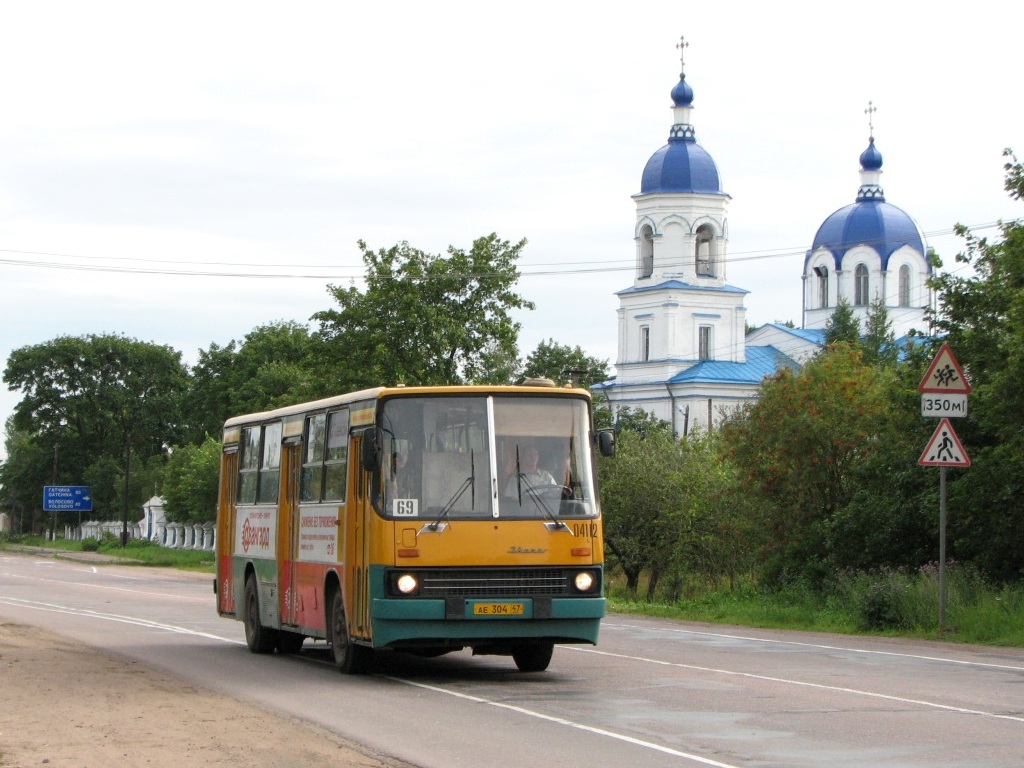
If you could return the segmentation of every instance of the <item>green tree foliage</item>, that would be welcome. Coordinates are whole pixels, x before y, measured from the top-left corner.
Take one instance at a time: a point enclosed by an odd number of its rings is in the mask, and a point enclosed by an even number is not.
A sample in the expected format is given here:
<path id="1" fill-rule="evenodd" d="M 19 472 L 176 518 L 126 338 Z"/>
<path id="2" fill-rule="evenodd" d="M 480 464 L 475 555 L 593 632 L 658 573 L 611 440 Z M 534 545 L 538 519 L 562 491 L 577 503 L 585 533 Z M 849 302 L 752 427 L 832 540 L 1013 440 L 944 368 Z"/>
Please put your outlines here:
<path id="1" fill-rule="evenodd" d="M 214 520 L 216 516 L 219 482 L 219 467 L 221 455 L 221 443 L 209 436 L 202 444 L 184 446 L 173 451 L 167 463 L 163 487 L 166 515 L 169 520 L 184 523 L 203 523 Z"/>
<path id="2" fill-rule="evenodd" d="M 797 373 L 785 368 L 764 383 L 761 398 L 724 426 L 723 437 L 729 454 L 745 474 L 748 487 L 763 499 L 760 526 L 764 532 L 764 559 L 768 580 L 796 577 L 822 578 L 832 568 L 849 563 L 855 555 L 864 554 L 861 544 L 846 537 L 866 524 L 852 503 L 864 493 L 878 493 L 893 499 L 890 506 L 900 513 L 907 504 L 915 504 L 918 485 L 911 482 L 907 497 L 895 498 L 889 483 L 893 469 L 911 467 L 920 450 L 922 427 L 912 419 L 917 415 L 900 408 L 900 384 L 895 369 L 864 364 L 862 349 L 842 342 L 820 354 Z M 843 520 L 847 536 L 836 535 L 837 520 Z"/>
<path id="3" fill-rule="evenodd" d="M 1024 224 L 1018 220 L 1000 223 L 1001 237 L 993 243 L 958 225 L 957 231 L 965 240 L 966 249 L 955 257 L 956 263 L 973 267 L 973 273 L 962 268 L 937 274 L 932 283 L 939 296 L 940 309 L 932 321 L 965 369 L 972 385 L 970 417 L 958 420 L 955 427 L 973 463 L 969 469 L 952 474 L 949 492 L 950 536 L 957 557 L 970 559 L 990 576 L 1002 580 L 1018 579 L 1024 572 L 1024 504 L 1024 386 L 1024 256 Z M 1024 168 L 1011 151 L 1006 149 L 1005 188 L 1013 200 L 1024 200 Z"/>
<path id="4" fill-rule="evenodd" d="M 502 351 L 504 360 L 516 357 L 519 323 L 513 322 L 510 311 L 534 306 L 513 290 L 519 275 L 516 262 L 526 241 L 511 244 L 493 234 L 475 240 L 470 251 L 449 247 L 446 256 L 428 254 L 405 243 L 373 252 L 360 240 L 366 272 L 366 290 L 333 286 L 329 289 L 339 308 L 316 313 L 312 319 L 320 323 L 320 336 L 325 342 L 325 362 L 333 367 L 346 389 L 400 383 L 425 385 L 487 380 L 491 376 L 486 366 Z"/>
<path id="5" fill-rule="evenodd" d="M 523 377 L 539 377 L 548 378 L 559 383 L 575 382 L 580 386 L 586 388 L 609 378 L 609 365 L 607 360 L 601 360 L 587 355 L 580 346 L 573 347 L 557 343 L 552 339 L 540 342 L 535 350 L 528 356 L 523 371 Z"/>
<path id="6" fill-rule="evenodd" d="M 649 430 L 645 435 L 629 430 L 620 431 L 614 459 L 602 459 L 599 464 L 605 544 L 626 576 L 629 592 L 636 594 L 641 573 L 647 570 L 653 583 L 649 583 L 648 596 L 652 595 L 660 577 L 669 570 L 673 561 L 677 540 L 680 500 L 684 490 L 680 484 L 679 469 L 683 459 L 682 449 L 667 427 Z"/>
<path id="7" fill-rule="evenodd" d="M 112 464 L 118 467 L 120 486 L 129 490 L 129 508 L 147 492 L 137 482 L 152 479 L 152 473 L 141 472 L 133 486 L 130 476 L 133 464 L 137 472 L 148 464 L 150 457 L 163 455 L 164 446 L 180 438 L 180 402 L 186 389 L 188 375 L 179 353 L 171 348 L 115 335 L 90 335 L 78 337 L 67 336 L 15 350 L 8 359 L 3 378 L 10 388 L 24 393 L 13 414 L 12 426 L 19 440 L 32 442 L 32 448 L 17 444 L 4 469 L 6 477 L 16 476 L 29 485 L 18 489 L 16 493 L 37 493 L 45 483 L 77 484 L 90 477 L 109 474 L 103 467 Z M 97 493 L 94 505 L 113 505 L 117 494 L 112 489 L 107 497 Z M 39 457 L 47 453 L 53 458 L 49 468 L 39 467 Z"/>
<path id="8" fill-rule="evenodd" d="M 891 322 L 883 299 L 879 298 L 872 302 L 867 312 L 864 333 L 860 341 L 864 354 L 864 362 L 870 364 L 894 365 L 897 361 L 899 351 L 896 345 Z"/>
<path id="9" fill-rule="evenodd" d="M 200 350 L 198 360 L 192 371 L 192 385 L 187 403 L 188 442 L 199 443 L 208 435 L 219 435 L 225 420 L 231 416 L 256 412 L 342 392 L 320 362 L 321 341 L 305 326 L 293 321 L 280 321 L 256 327 L 239 343 L 233 340 L 225 346 L 213 344 L 206 350 Z"/>
<path id="10" fill-rule="evenodd" d="M 845 298 L 841 298 L 835 310 L 826 322 L 824 343 L 826 347 L 837 343 L 844 342 L 855 345 L 860 343 L 860 325 L 851 306 Z"/>

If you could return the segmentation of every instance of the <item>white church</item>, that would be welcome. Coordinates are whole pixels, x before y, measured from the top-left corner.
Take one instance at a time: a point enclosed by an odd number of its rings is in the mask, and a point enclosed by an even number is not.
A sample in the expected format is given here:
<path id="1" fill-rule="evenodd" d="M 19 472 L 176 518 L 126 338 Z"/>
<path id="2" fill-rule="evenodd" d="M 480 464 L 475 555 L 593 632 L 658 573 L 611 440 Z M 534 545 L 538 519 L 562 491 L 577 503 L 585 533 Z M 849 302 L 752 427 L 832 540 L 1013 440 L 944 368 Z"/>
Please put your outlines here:
<path id="1" fill-rule="evenodd" d="M 803 274 L 802 328 L 795 329 L 772 323 L 747 333 L 744 300 L 749 292 L 727 282 L 729 224 L 727 210 L 730 197 L 723 189 L 718 169 L 710 155 L 698 144 L 692 118 L 694 91 L 686 80 L 685 67 L 671 92 L 673 119 L 667 143 L 651 156 L 643 171 L 636 201 L 636 270 L 633 284 L 619 292 L 616 378 L 592 387 L 595 394 L 607 396 L 612 408 L 642 409 L 672 424 L 677 435 L 715 427 L 730 411 L 757 398 L 763 380 L 783 367 L 797 368 L 822 349 L 825 324 L 841 299 L 847 301 L 862 324 L 872 302 L 883 299 L 897 339 L 913 328 L 926 333 L 925 311 L 932 299 L 926 282 L 931 270 L 922 231 L 907 213 L 886 202 L 880 183 L 882 157 L 870 133 L 869 146 L 861 155 L 861 184 L 854 203 L 837 210 L 822 223 L 806 256 Z"/>

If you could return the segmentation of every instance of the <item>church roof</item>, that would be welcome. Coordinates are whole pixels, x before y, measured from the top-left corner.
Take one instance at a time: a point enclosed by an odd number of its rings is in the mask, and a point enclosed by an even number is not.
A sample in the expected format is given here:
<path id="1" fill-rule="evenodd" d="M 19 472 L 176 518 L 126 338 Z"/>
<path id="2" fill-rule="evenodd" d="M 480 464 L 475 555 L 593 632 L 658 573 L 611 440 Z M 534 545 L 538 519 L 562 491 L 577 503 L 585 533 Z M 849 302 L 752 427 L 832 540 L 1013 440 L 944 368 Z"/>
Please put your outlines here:
<path id="1" fill-rule="evenodd" d="M 849 250 L 859 245 L 867 246 L 875 250 L 881 258 L 881 269 L 887 269 L 890 256 L 904 246 L 910 246 L 924 256 L 925 250 L 923 237 L 917 223 L 902 209 L 885 201 L 884 193 L 878 182 L 881 173 L 882 157 L 871 136 L 868 147 L 860 156 L 862 182 L 855 202 L 836 211 L 827 218 L 818 229 L 807 259 L 821 247 L 832 253 L 837 270 L 842 269 L 843 258 Z"/>
<path id="2" fill-rule="evenodd" d="M 693 383 L 728 383 L 757 385 L 783 367 L 799 370 L 798 364 L 790 358 L 772 346 L 746 346 L 746 362 L 737 362 L 708 360 L 702 361 L 673 376 L 668 383 L 672 384 Z"/>
<path id="3" fill-rule="evenodd" d="M 913 219 L 903 210 L 882 200 L 869 200 L 846 205 L 828 217 L 818 230 L 812 246 L 812 252 L 824 247 L 834 255 L 838 270 L 846 252 L 858 245 L 865 245 L 874 249 L 882 258 L 882 270 L 887 268 L 889 257 L 900 248 L 908 244 L 923 255 L 924 249 L 921 233 Z"/>
<path id="4" fill-rule="evenodd" d="M 641 180 L 641 194 L 670 193 L 700 193 L 723 194 L 718 170 L 713 158 L 696 142 L 694 128 L 690 121 L 693 98 L 693 89 L 686 81 L 685 74 L 681 72 L 679 81 L 671 91 L 675 120 L 670 131 L 668 142 L 652 155 L 645 166 Z"/>
<path id="5" fill-rule="evenodd" d="M 631 286 L 616 293 L 617 296 L 654 291 L 667 290 L 700 291 L 708 291 L 726 293 L 735 293 L 744 295 L 750 292 L 744 289 L 728 285 L 721 286 L 701 285 L 695 285 L 674 279 L 670 279 L 652 286 Z"/>
<path id="6" fill-rule="evenodd" d="M 710 155 L 692 138 L 684 139 L 672 139 L 651 156 L 644 169 L 641 182 L 641 194 L 672 192 L 679 193 L 722 193 L 718 169 Z"/>

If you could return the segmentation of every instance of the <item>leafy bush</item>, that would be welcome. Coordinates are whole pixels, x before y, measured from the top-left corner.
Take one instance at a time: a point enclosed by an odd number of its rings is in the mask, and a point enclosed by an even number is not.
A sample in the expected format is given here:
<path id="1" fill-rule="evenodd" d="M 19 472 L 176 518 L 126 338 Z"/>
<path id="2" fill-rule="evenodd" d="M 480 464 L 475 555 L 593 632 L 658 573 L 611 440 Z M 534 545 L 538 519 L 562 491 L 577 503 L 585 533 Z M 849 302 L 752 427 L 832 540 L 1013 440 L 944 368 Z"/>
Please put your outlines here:
<path id="1" fill-rule="evenodd" d="M 99 550 L 100 544 L 100 540 L 95 537 L 90 536 L 82 539 L 81 546 L 82 551 L 95 552 Z"/>

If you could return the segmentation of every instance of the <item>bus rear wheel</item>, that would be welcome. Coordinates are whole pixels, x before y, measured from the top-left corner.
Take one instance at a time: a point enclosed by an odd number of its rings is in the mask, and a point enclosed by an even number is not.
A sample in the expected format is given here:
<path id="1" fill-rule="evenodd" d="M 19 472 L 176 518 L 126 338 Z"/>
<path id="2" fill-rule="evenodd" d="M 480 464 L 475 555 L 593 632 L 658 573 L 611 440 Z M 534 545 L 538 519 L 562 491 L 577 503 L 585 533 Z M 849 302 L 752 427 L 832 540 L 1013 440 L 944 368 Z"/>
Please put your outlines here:
<path id="1" fill-rule="evenodd" d="M 274 631 L 261 625 L 258 590 L 255 577 L 251 574 L 246 580 L 244 596 L 244 627 L 247 646 L 252 653 L 265 654 L 274 651 Z"/>
<path id="2" fill-rule="evenodd" d="M 328 622 L 329 638 L 335 663 L 341 672 L 347 674 L 363 674 L 369 669 L 372 652 L 369 648 L 351 643 L 348 633 L 347 622 L 340 589 L 336 589 L 333 594 Z"/>
<path id="3" fill-rule="evenodd" d="M 519 671 L 524 672 L 540 672 L 547 669 L 553 654 L 553 643 L 540 643 L 519 646 L 513 650 L 512 657 Z"/>

